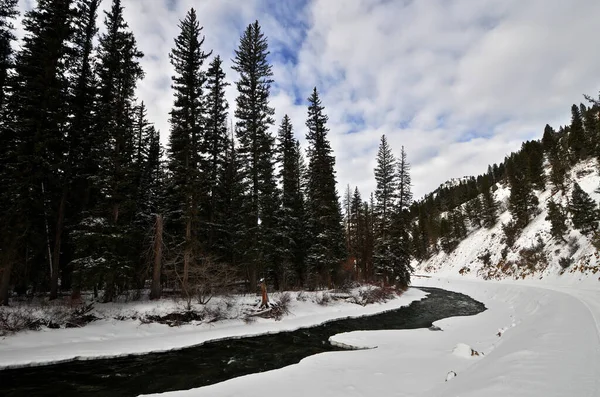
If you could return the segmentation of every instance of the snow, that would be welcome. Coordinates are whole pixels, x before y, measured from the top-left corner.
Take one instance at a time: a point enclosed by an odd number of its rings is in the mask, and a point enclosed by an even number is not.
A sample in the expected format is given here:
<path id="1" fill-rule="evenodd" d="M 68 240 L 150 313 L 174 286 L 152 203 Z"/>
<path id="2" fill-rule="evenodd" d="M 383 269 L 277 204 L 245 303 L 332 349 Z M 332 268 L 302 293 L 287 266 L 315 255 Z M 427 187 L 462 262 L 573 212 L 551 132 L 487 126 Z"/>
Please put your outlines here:
<path id="1" fill-rule="evenodd" d="M 489 310 L 475 316 L 448 318 L 435 322 L 444 331 L 434 332 L 427 329 L 407 330 L 359 331 L 332 336 L 332 340 L 339 344 L 369 349 L 325 353 L 305 358 L 300 363 L 277 370 L 244 376 L 201 388 L 160 394 L 165 397 L 238 396 L 356 396 L 388 395 L 401 396 L 545 396 L 600 396 L 600 336 L 597 322 L 600 314 L 600 294 L 599 290 L 575 289 L 563 286 L 537 287 L 514 281 L 470 281 L 434 277 L 430 278 L 416 278 L 414 284 L 440 287 L 465 293 L 485 303 Z M 479 356 L 471 355 L 472 350 L 479 352 Z"/>
<path id="2" fill-rule="evenodd" d="M 402 296 L 384 303 L 379 303 L 363 306 L 343 301 L 333 301 L 326 306 L 315 303 L 315 293 L 305 293 L 298 299 L 299 293 L 292 293 L 290 308 L 291 314 L 278 321 L 271 319 L 256 318 L 255 322 L 247 323 L 238 318 L 210 323 L 198 323 L 172 327 L 157 323 L 144 324 L 137 320 L 116 320 L 115 317 L 148 314 L 166 314 L 181 308 L 181 303 L 165 299 L 158 302 L 149 302 L 99 305 L 98 311 L 109 319 L 99 320 L 80 328 L 62 329 L 51 329 L 45 328 L 39 331 L 28 331 L 5 337 L 0 339 L 0 369 L 23 367 L 56 363 L 65 361 L 115 357 L 169 351 L 202 344 L 211 341 L 295 330 L 320 324 L 336 319 L 365 316 L 395 309 L 409 304 L 413 301 L 423 299 L 427 295 L 420 290 L 409 289 Z M 254 304 L 258 298 L 254 296 L 238 296 L 233 303 L 228 304 L 234 312 L 244 304 Z M 277 294 L 271 294 L 271 300 L 277 300 Z M 218 305 L 222 303 L 215 300 L 211 304 Z M 228 315 L 236 316 L 236 312 Z"/>
<path id="3" fill-rule="evenodd" d="M 160 394 L 167 397 L 238 396 L 378 396 L 483 396 L 490 397 L 521 396 L 600 396 L 600 259 L 591 239 L 570 228 L 565 242 L 554 240 L 550 234 L 550 223 L 545 220 L 547 201 L 551 198 L 566 207 L 570 198 L 570 190 L 564 196 L 549 189 L 539 193 L 539 213 L 522 232 L 512 248 L 504 251 L 502 224 L 512 219 L 506 205 L 510 192 L 508 186 L 498 185 L 494 195 L 500 203 L 500 221 L 493 228 L 473 230 L 450 255 L 441 252 L 423 263 L 412 262 L 419 276 L 413 278 L 413 285 L 430 286 L 464 293 L 484 303 L 489 309 L 475 316 L 446 318 L 433 324 L 443 330 L 435 332 L 428 329 L 402 330 L 358 331 L 335 335 L 330 338 L 330 343 L 358 350 L 325 353 L 305 358 L 300 363 L 277 370 L 244 376 L 201 388 Z M 600 184 L 600 178 L 594 160 L 575 165 L 567 179 L 577 183 L 598 202 L 600 195 L 594 191 Z M 535 247 L 540 242 L 545 260 L 533 267 L 522 264 L 522 249 Z M 561 257 L 571 257 L 574 263 L 565 270 L 558 264 Z M 489 255 L 488 264 L 482 257 Z"/>

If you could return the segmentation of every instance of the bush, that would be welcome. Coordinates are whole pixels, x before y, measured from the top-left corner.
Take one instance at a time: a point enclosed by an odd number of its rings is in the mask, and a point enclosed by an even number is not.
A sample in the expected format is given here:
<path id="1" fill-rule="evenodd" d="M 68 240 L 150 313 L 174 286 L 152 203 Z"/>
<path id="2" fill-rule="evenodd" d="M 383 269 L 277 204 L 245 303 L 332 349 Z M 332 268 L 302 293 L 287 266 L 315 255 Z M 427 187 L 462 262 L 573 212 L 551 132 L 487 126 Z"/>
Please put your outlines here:
<path id="1" fill-rule="evenodd" d="M 516 221 L 512 220 L 507 223 L 502 225 L 502 229 L 504 233 L 504 240 L 507 246 L 512 248 L 518 237 L 520 230 Z"/>
<path id="2" fill-rule="evenodd" d="M 325 306 L 326 306 L 331 302 L 331 298 L 329 294 L 325 292 L 318 294 L 315 299 L 315 302 L 320 305 Z"/>
<path id="3" fill-rule="evenodd" d="M 290 314 L 289 308 L 291 301 L 291 296 L 289 292 L 283 292 L 274 302 L 271 307 L 271 312 L 270 312 L 272 316 L 276 321 L 280 320 L 284 316 Z"/>
<path id="4" fill-rule="evenodd" d="M 547 265 L 548 263 L 546 255 L 544 251 L 544 242 L 539 237 L 537 244 L 532 246 L 528 248 L 524 248 L 519 251 L 520 255 L 520 259 L 517 265 L 521 267 L 526 267 L 533 271 L 537 269 L 538 265 Z"/>
<path id="5" fill-rule="evenodd" d="M 485 266 L 490 266 L 491 264 L 491 253 L 488 251 L 486 251 L 486 252 L 478 257 L 478 259 L 482 261 Z"/>
<path id="6" fill-rule="evenodd" d="M 573 262 L 573 258 L 569 257 L 561 257 L 560 259 L 559 257 L 559 262 L 560 266 L 564 269 L 566 269 L 571 266 L 571 265 Z"/>

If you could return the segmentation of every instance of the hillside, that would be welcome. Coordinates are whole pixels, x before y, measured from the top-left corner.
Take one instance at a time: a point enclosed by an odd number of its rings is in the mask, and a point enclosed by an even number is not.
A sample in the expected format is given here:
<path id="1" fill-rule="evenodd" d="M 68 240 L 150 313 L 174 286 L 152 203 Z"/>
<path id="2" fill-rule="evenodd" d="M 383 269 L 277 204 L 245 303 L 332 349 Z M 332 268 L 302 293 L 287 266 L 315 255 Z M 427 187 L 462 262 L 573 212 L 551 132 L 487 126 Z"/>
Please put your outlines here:
<path id="1" fill-rule="evenodd" d="M 600 176 L 595 158 L 577 163 L 568 173 L 567 180 L 568 189 L 564 195 L 560 192 L 553 193 L 549 183 L 544 191 L 535 191 L 539 201 L 537 214 L 518 236 L 512 247 L 507 246 L 502 226 L 511 220 L 511 215 L 508 209 L 508 199 L 510 195 L 510 188 L 507 183 L 498 183 L 493 194 L 499 205 L 499 213 L 498 222 L 491 228 L 470 228 L 468 234 L 451 253 L 446 253 L 442 250 L 425 260 L 412 262 L 416 274 L 435 274 L 441 276 L 461 276 L 466 278 L 489 279 L 499 280 L 504 279 L 554 280 L 561 283 L 586 282 L 600 282 L 600 262 L 598 252 L 593 244 L 591 236 L 586 236 L 574 229 L 570 217 L 567 222 L 568 230 L 563 241 L 555 239 L 550 234 L 550 222 L 545 219 L 547 215 L 547 203 L 550 198 L 566 207 L 571 198 L 571 191 L 575 182 L 597 202 L 600 202 L 600 195 L 594 191 L 600 186 Z M 563 259 L 564 268 L 560 263 L 560 258 L 570 258 L 570 263 L 567 267 L 568 259 Z M 546 172 L 551 167 L 546 166 Z"/>

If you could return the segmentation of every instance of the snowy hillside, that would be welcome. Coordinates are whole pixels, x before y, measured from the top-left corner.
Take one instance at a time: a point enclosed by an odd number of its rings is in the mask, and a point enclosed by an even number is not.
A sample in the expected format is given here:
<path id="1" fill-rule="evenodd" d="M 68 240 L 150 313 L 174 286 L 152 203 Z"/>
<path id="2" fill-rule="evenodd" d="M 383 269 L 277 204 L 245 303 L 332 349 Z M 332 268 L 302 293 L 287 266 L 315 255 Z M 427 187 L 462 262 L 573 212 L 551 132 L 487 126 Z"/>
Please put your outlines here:
<path id="1" fill-rule="evenodd" d="M 511 215 L 507 209 L 510 190 L 508 186 L 500 184 L 494 194 L 500 205 L 499 221 L 491 229 L 481 228 L 474 230 L 448 255 L 442 251 L 423 262 L 413 262 L 416 274 L 434 273 L 440 276 L 463 276 L 467 278 L 490 279 L 533 279 L 554 280 L 561 283 L 600 281 L 600 262 L 596 248 L 593 246 L 591 236 L 585 236 L 573 228 L 569 219 L 568 223 L 569 231 L 565 238 L 566 242 L 553 239 L 550 233 L 550 222 L 545 219 L 547 215 L 546 205 L 550 198 L 566 207 L 571 197 L 571 191 L 574 181 L 598 203 L 600 195 L 594 191 L 600 186 L 600 179 L 595 159 L 579 163 L 569 172 L 568 179 L 569 190 L 565 196 L 558 192 L 553 194 L 549 183 L 545 191 L 537 192 L 539 203 L 539 213 L 521 233 L 512 248 L 508 248 L 504 240 L 502 224 L 511 221 Z M 559 263 L 563 258 L 564 269 Z M 566 266 L 569 257 L 571 263 Z"/>

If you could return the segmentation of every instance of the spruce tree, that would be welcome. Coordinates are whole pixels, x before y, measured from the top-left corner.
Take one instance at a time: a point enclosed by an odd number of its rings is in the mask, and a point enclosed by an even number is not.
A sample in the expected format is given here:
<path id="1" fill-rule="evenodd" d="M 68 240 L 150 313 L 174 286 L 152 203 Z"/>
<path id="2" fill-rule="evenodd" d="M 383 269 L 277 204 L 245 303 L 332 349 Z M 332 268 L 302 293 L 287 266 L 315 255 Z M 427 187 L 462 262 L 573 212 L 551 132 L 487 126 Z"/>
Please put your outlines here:
<path id="1" fill-rule="evenodd" d="M 526 175 L 526 169 L 522 157 L 514 155 L 512 158 L 507 159 L 507 175 L 511 190 L 509 201 L 509 209 L 513 218 L 516 222 L 517 227 L 521 229 L 525 227 L 533 217 L 537 207 L 538 201 L 537 197 L 533 194 L 532 186 Z"/>
<path id="2" fill-rule="evenodd" d="M 304 281 L 305 234 L 304 225 L 304 199 L 302 194 L 300 162 L 300 152 L 299 143 L 294 137 L 291 121 L 289 117 L 285 115 L 278 131 L 277 148 L 277 159 L 280 167 L 278 177 L 281 188 L 282 204 L 281 230 L 282 234 L 282 253 L 284 261 L 289 261 L 293 270 L 296 285 L 302 285 Z"/>
<path id="3" fill-rule="evenodd" d="M 312 94 L 309 98 L 308 117 L 306 123 L 308 130 L 306 137 L 308 144 L 308 171 L 307 206 L 308 228 L 307 232 L 309 244 L 307 259 L 308 276 L 310 277 L 309 284 L 313 288 L 323 284 L 329 277 L 334 276 L 345 256 L 342 220 L 338 196 L 336 189 L 335 170 L 335 159 L 327 135 L 329 130 L 326 125 L 328 119 L 323 111 L 323 107 L 316 88 L 314 88 Z"/>
<path id="4" fill-rule="evenodd" d="M 229 85 L 225 80 L 225 74 L 222 68 L 222 60 L 218 55 L 211 61 L 206 74 L 207 81 L 205 102 L 206 113 L 204 140 L 205 150 L 208 157 L 203 172 L 205 176 L 206 189 L 208 200 L 205 210 L 205 216 L 207 220 L 208 237 L 207 250 L 212 254 L 216 253 L 214 248 L 218 234 L 222 229 L 225 214 L 218 210 L 222 207 L 219 202 L 223 199 L 223 192 L 219 178 L 225 165 L 225 156 L 228 143 L 227 128 L 228 104 L 225 98 L 225 87 Z"/>
<path id="5" fill-rule="evenodd" d="M 497 223 L 498 217 L 497 211 L 498 209 L 498 204 L 496 201 L 490 188 L 488 178 L 484 177 L 481 189 L 482 198 L 481 196 L 482 208 L 482 218 L 484 226 L 489 229 L 493 227 Z"/>
<path id="6" fill-rule="evenodd" d="M 95 117 L 97 88 L 97 81 L 94 74 L 93 41 L 98 30 L 96 24 L 98 7 L 101 0 L 86 0 L 78 3 L 73 52 L 71 63 L 72 82 L 69 109 L 71 117 L 68 130 L 68 140 L 69 154 L 64 179 L 63 194 L 68 190 L 68 202 L 66 226 L 70 231 L 70 243 L 74 246 L 75 254 L 67 268 L 71 270 L 71 286 L 73 299 L 79 297 L 83 279 L 83 270 L 85 266 L 79 259 L 86 256 L 79 251 L 81 239 L 87 232 L 79 230 L 83 220 L 90 217 L 90 210 L 94 209 L 101 190 L 96 186 L 102 160 L 107 154 L 104 150 L 106 145 L 100 138 L 95 127 Z M 55 244 L 55 249 L 60 248 L 59 244 Z"/>
<path id="7" fill-rule="evenodd" d="M 573 187 L 571 203 L 569 208 L 572 215 L 572 220 L 574 228 L 581 231 L 584 234 L 588 234 L 596 230 L 598 225 L 598 210 L 596 204 L 592 198 L 575 182 Z"/>
<path id="8" fill-rule="evenodd" d="M 547 209 L 548 213 L 545 219 L 551 222 L 551 234 L 554 239 L 565 241 L 564 236 L 568 230 L 566 223 L 566 215 L 563 207 L 551 199 L 547 204 Z"/>
<path id="9" fill-rule="evenodd" d="M 482 226 L 483 216 L 483 211 L 482 202 L 480 196 L 476 196 L 476 197 L 468 201 L 465 206 L 465 210 L 466 216 L 470 223 L 472 228 L 479 228 Z"/>
<path id="10" fill-rule="evenodd" d="M 400 156 L 397 162 L 397 188 L 396 192 L 397 202 L 395 210 L 393 215 L 391 237 L 393 242 L 392 246 L 393 258 L 393 279 L 393 283 L 402 288 L 406 288 L 410 283 L 410 275 L 413 270 L 410 265 L 410 236 L 408 232 L 409 228 L 408 209 L 412 202 L 412 196 L 410 170 L 410 164 L 407 159 L 407 155 L 402 145 Z"/>
<path id="11" fill-rule="evenodd" d="M 243 167 L 243 171 L 249 190 L 246 195 L 249 204 L 244 231 L 250 244 L 245 256 L 246 274 L 251 290 L 255 290 L 258 276 L 264 277 L 265 267 L 264 256 L 269 245 L 268 236 L 275 231 L 266 229 L 273 227 L 275 222 L 274 205 L 269 205 L 277 198 L 264 196 L 277 193 L 272 189 L 273 165 L 273 139 L 268 130 L 274 122 L 273 116 L 274 110 L 269 104 L 270 89 L 272 81 L 272 68 L 267 59 L 269 53 L 267 39 L 264 35 L 258 22 L 256 21 L 247 27 L 240 39 L 239 47 L 235 51 L 233 70 L 239 73 L 239 79 L 236 83 L 238 94 L 236 101 L 236 132 L 240 145 L 238 153 Z M 274 264 L 267 264 L 268 268 Z"/>
<path id="12" fill-rule="evenodd" d="M 395 219 L 394 213 L 397 209 L 395 206 L 397 174 L 396 171 L 396 161 L 388 144 L 385 135 L 382 135 L 377 155 L 375 172 L 376 188 L 375 192 L 376 204 L 376 226 L 375 247 L 373 256 L 375 269 L 376 273 L 382 277 L 388 282 L 393 278 L 394 260 L 393 246 L 395 243 L 391 237 L 392 219 Z"/>
<path id="13" fill-rule="evenodd" d="M 210 55 L 203 51 L 204 38 L 201 34 L 202 28 L 199 24 L 195 10 L 191 8 L 179 25 L 180 30 L 170 54 L 171 63 L 176 71 L 172 79 L 175 99 L 170 115 L 171 132 L 168 149 L 169 159 L 168 166 L 171 176 L 169 186 L 171 193 L 168 226 L 176 238 L 178 248 L 174 254 L 173 265 L 178 276 L 183 294 L 189 298 L 190 292 L 188 281 L 191 269 L 202 265 L 203 255 L 202 248 L 203 219 L 200 212 L 202 206 L 206 201 L 206 175 L 201 171 L 205 168 L 204 161 L 204 87 L 206 80 L 205 72 L 201 68 L 206 58 Z M 176 271 L 181 267 L 181 273 Z"/>
<path id="14" fill-rule="evenodd" d="M 81 221 L 78 227 L 81 231 L 77 249 L 76 257 L 88 273 L 83 277 L 89 282 L 97 283 L 101 280 L 105 283 L 104 300 L 111 301 L 118 292 L 117 286 L 123 286 L 131 279 L 135 263 L 139 260 L 139 251 L 129 249 L 132 245 L 136 197 L 138 187 L 133 176 L 135 172 L 135 134 L 133 125 L 136 105 L 134 95 L 137 83 L 144 75 L 138 60 L 144 55 L 137 48 L 136 40 L 123 17 L 123 7 L 120 0 L 113 0 L 110 11 L 105 12 L 105 32 L 99 38 L 97 73 L 98 79 L 98 96 L 95 109 L 95 135 L 99 143 L 100 165 L 94 180 L 100 191 L 93 208 L 88 212 L 89 216 Z"/>
<path id="15" fill-rule="evenodd" d="M 400 156 L 397 162 L 397 168 L 398 166 L 397 175 L 397 182 L 398 186 L 397 191 L 397 203 L 399 211 L 406 211 L 412 202 L 412 198 L 410 170 L 410 164 L 407 160 L 407 156 L 403 146 L 402 145 Z"/>
<path id="16" fill-rule="evenodd" d="M 246 215 L 248 211 L 248 202 L 245 198 L 245 194 L 247 190 L 247 184 L 242 171 L 242 164 L 238 155 L 233 136 L 233 131 L 231 131 L 231 135 L 227 142 L 225 150 L 224 164 L 219 180 L 219 186 L 221 186 L 222 194 L 221 200 L 218 202 L 219 206 L 218 213 L 223 214 L 223 223 L 221 227 L 221 231 L 215 245 L 216 253 L 222 262 L 238 268 L 244 258 L 244 254 L 248 248 L 248 240 L 245 230 Z"/>
<path id="17" fill-rule="evenodd" d="M 580 160 L 584 159 L 588 154 L 588 147 L 589 143 L 584 129 L 582 116 L 578 107 L 574 104 L 571 109 L 572 118 L 571 119 L 570 132 L 568 136 L 568 143 L 571 153 L 571 163 L 574 164 Z"/>
<path id="18" fill-rule="evenodd" d="M 35 8 L 25 14 L 23 25 L 26 32 L 21 50 L 16 57 L 15 72 L 11 82 L 12 94 L 7 111 L 10 115 L 2 127 L 2 141 L 4 154 L 3 181 L 12 181 L 13 186 L 7 186 L 12 196 L 3 205 L 3 211 L 8 207 L 10 212 L 3 215 L 9 219 L 3 219 L 4 229 L 13 235 L 3 245 L 16 248 L 18 253 L 25 254 L 30 272 L 39 275 L 49 275 L 52 297 L 56 296 L 59 278 L 59 258 L 53 258 L 53 247 L 56 240 L 56 226 L 60 210 L 61 182 L 66 160 L 66 131 L 68 120 L 68 97 L 69 93 L 68 68 L 69 43 L 73 36 L 73 22 L 75 11 L 71 1 L 39 1 Z M 35 281 L 47 285 L 45 279 Z M 26 263 L 17 257 L 17 262 Z"/>
<path id="19" fill-rule="evenodd" d="M 375 193 L 376 203 L 377 207 L 376 211 L 378 219 L 378 236 L 384 239 L 389 238 L 389 230 L 391 223 L 391 216 L 395 202 L 397 173 L 396 172 L 396 162 L 388 143 L 385 135 L 382 135 L 377 155 L 375 173 L 376 188 Z"/>

